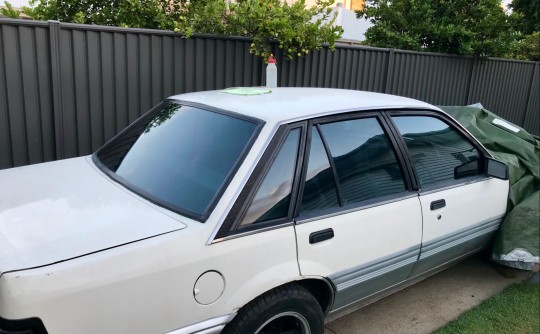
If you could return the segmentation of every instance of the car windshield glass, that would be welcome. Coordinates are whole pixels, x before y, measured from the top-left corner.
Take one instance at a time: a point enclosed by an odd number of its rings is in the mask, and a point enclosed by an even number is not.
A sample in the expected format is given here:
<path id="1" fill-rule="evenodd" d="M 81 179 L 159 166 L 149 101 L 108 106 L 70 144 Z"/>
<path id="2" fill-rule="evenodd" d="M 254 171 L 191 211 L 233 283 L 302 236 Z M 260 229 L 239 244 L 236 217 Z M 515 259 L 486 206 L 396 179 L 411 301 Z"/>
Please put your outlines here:
<path id="1" fill-rule="evenodd" d="M 97 157 L 110 171 L 114 172 L 116 178 L 130 188 L 148 198 L 183 214 L 200 219 L 209 211 L 240 161 L 243 153 L 254 134 L 258 124 L 253 121 L 167 101 L 132 125 L 125 131 L 97 152 Z"/>

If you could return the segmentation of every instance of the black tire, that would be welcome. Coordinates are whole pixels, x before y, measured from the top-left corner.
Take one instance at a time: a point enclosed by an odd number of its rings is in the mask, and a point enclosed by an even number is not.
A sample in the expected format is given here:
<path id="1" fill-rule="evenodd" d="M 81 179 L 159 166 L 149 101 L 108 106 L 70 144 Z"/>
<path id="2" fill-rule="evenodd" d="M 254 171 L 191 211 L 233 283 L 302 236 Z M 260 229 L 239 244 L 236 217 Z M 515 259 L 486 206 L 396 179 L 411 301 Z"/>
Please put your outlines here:
<path id="1" fill-rule="evenodd" d="M 264 294 L 241 308 L 236 316 L 224 329 L 222 333 L 227 334 L 265 334 L 269 333 L 274 334 L 287 333 L 324 334 L 324 317 L 323 312 L 318 302 L 312 294 L 305 289 L 298 285 L 293 283 L 272 290 Z"/>

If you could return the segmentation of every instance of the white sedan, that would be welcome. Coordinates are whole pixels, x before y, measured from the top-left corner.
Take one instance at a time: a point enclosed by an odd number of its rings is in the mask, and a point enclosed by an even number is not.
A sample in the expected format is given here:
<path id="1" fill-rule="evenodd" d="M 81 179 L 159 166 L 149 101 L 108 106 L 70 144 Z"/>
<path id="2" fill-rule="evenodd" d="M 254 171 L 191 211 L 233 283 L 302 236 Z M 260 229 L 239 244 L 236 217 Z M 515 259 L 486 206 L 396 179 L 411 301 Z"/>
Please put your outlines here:
<path id="1" fill-rule="evenodd" d="M 426 277 L 488 246 L 506 211 L 508 188 L 507 166 L 495 160 L 477 140 L 453 119 L 433 105 L 402 97 L 349 90 L 305 88 L 247 88 L 185 94 L 171 97 L 141 117 L 91 156 L 0 171 L 0 333 L 66 334 L 127 333 L 323 333 L 325 321 L 367 304 Z"/>

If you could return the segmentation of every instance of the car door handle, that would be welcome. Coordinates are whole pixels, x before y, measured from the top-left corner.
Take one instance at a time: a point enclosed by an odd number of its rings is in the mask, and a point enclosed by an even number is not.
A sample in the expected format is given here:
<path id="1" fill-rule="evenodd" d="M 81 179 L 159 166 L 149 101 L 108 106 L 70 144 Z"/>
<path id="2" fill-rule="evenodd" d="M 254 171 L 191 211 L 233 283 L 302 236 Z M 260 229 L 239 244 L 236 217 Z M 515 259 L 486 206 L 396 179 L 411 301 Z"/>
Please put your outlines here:
<path id="1" fill-rule="evenodd" d="M 441 200 L 438 200 L 431 202 L 430 207 L 431 210 L 436 210 L 442 208 L 446 206 L 446 203 L 444 199 L 439 199 Z"/>
<path id="2" fill-rule="evenodd" d="M 324 241 L 330 239 L 334 237 L 334 232 L 332 228 L 327 229 L 311 233 L 309 237 L 309 243 L 312 244 Z"/>

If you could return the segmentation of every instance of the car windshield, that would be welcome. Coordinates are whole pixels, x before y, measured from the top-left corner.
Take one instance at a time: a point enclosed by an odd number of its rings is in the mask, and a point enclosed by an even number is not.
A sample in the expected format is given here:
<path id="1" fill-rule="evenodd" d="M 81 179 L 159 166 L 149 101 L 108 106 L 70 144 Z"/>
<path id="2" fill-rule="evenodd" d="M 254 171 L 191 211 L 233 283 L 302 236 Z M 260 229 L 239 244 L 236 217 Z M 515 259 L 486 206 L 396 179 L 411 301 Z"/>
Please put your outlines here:
<path id="1" fill-rule="evenodd" d="M 253 139 L 259 124 L 255 120 L 241 118 L 235 115 L 205 110 L 195 107 L 183 105 L 175 102 L 166 101 L 133 124 L 96 153 L 96 157 L 108 170 L 108 174 L 129 188 L 156 203 L 198 220 L 204 220 L 215 204 L 221 192 L 226 186 L 242 159 L 245 152 Z"/>

